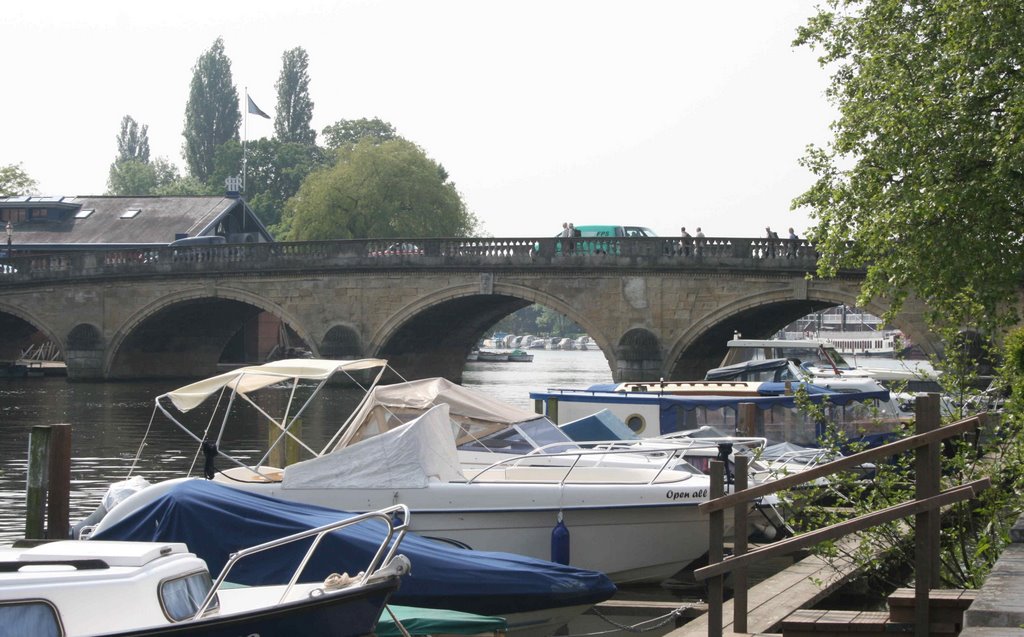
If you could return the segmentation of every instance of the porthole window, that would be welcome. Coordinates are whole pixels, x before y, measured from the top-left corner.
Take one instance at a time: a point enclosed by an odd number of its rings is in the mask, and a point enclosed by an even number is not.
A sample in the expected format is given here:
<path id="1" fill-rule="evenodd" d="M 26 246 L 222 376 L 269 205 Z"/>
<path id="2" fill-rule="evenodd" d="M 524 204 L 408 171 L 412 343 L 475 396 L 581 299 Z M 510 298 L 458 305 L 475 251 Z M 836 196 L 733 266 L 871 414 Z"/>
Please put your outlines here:
<path id="1" fill-rule="evenodd" d="M 635 434 L 642 434 L 646 427 L 645 419 L 640 414 L 632 414 L 624 420 L 626 424 Z"/>

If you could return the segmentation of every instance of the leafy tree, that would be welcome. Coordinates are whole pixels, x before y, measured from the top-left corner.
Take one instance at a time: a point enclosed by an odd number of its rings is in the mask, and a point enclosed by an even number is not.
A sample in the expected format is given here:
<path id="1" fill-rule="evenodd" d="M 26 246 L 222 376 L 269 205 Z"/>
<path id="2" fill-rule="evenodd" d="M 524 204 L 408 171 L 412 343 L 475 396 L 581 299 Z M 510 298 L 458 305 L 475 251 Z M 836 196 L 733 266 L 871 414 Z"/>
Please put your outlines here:
<path id="1" fill-rule="evenodd" d="M 389 123 L 377 118 L 370 119 L 362 118 L 357 120 L 341 120 L 324 128 L 323 133 L 325 147 L 331 150 L 336 150 L 344 146 L 353 145 L 365 138 L 371 138 L 379 144 L 399 137 L 394 127 Z"/>
<path id="2" fill-rule="evenodd" d="M 34 193 L 38 188 L 37 182 L 25 171 L 20 163 L 0 166 L 0 196 L 9 196 L 26 195 Z"/>
<path id="3" fill-rule="evenodd" d="M 830 275 L 845 267 L 866 267 L 868 273 L 862 296 L 891 298 L 894 310 L 911 293 L 926 301 L 936 319 L 960 320 L 959 301 L 965 297 L 981 304 L 989 328 L 1012 318 L 1024 260 L 1024 146 L 1019 142 L 1024 123 L 1024 77 L 1020 65 L 1020 52 L 1024 46 L 1024 15 L 1018 0 L 964 0 L 958 3 L 935 0 L 830 0 L 799 30 L 795 43 L 821 50 L 820 64 L 834 70 L 827 94 L 840 113 L 828 148 L 810 147 L 802 162 L 818 176 L 813 186 L 794 201 L 794 206 L 807 206 L 818 224 L 810 236 L 823 256 L 820 273 Z"/>
<path id="4" fill-rule="evenodd" d="M 190 174 L 202 181 L 206 181 L 213 175 L 215 156 L 217 147 L 231 140 L 239 140 L 238 130 L 241 118 L 238 93 L 232 81 L 231 64 L 224 52 L 223 40 L 219 37 L 209 50 L 199 57 L 194 67 L 189 98 L 186 109 L 184 136 L 184 154 Z"/>
<path id="5" fill-rule="evenodd" d="M 822 256 L 818 274 L 831 277 L 847 266 L 868 269 L 860 304 L 878 296 L 891 301 L 890 317 L 913 295 L 930 309 L 926 318 L 945 345 L 942 379 L 960 405 L 969 406 L 968 386 L 986 347 L 971 346 L 977 333 L 996 343 L 1007 325 L 1015 321 L 1024 261 L 1024 149 L 1019 138 L 1024 126 L 1024 80 L 1019 57 L 1024 43 L 1024 16 L 1018 0 L 827 0 L 798 32 L 795 43 L 820 50 L 820 64 L 833 72 L 827 95 L 839 111 L 832 141 L 825 147 L 809 147 L 803 162 L 818 178 L 793 204 L 807 207 L 818 223 L 809 236 Z M 1000 485 L 970 503 L 954 507 L 954 521 L 943 530 L 942 578 L 957 586 L 976 586 L 1008 538 L 1008 525 L 1020 514 L 1019 490 L 1024 463 L 1020 394 L 1014 395 L 998 434 L 974 449 L 959 445 L 944 459 L 944 479 L 957 484 L 987 473 Z M 870 502 L 882 505 L 905 498 L 910 468 L 896 464 L 871 482 L 867 498 L 854 491 L 847 501 L 856 509 Z M 906 548 L 895 534 L 886 543 L 895 549 Z"/>
<path id="6" fill-rule="evenodd" d="M 307 176 L 298 193 L 287 202 L 281 223 L 273 230 L 281 240 L 323 240 L 380 237 L 466 236 L 476 227 L 476 218 L 467 210 L 460 194 L 452 183 L 441 178 L 442 171 L 437 163 L 427 157 L 423 150 L 411 142 L 398 138 L 377 144 L 368 139 L 338 150 L 336 164 Z"/>
<path id="7" fill-rule="evenodd" d="M 277 90 L 277 107 L 274 123 L 275 136 L 279 141 L 314 144 L 316 140 L 316 133 L 310 126 L 313 114 L 313 103 L 309 94 L 308 55 L 303 48 L 297 47 L 284 53 L 282 57 L 282 70 L 275 86 Z"/>
<path id="8" fill-rule="evenodd" d="M 161 185 L 157 186 L 152 194 L 156 196 L 176 196 L 207 195 L 223 193 L 223 188 L 216 190 L 211 190 L 209 186 L 191 176 L 185 176 Z"/>
<path id="9" fill-rule="evenodd" d="M 171 188 L 181 179 L 177 167 L 166 159 L 161 157 L 151 162 L 145 162 L 139 159 L 120 160 L 114 162 L 111 166 L 108 178 L 108 194 L 115 195 L 149 195 L 166 194 L 167 189 Z"/>
<path id="10" fill-rule="evenodd" d="M 245 196 L 253 210 L 265 225 L 270 226 L 279 223 L 286 202 L 299 191 L 304 179 L 315 170 L 325 167 L 327 159 L 323 150 L 312 144 L 281 142 L 275 139 L 261 139 L 249 142 L 247 149 L 247 173 L 245 187 Z"/>
<path id="11" fill-rule="evenodd" d="M 139 126 L 137 122 L 129 115 L 125 115 L 122 120 L 120 132 L 117 137 L 118 154 L 114 162 L 127 161 L 140 161 L 144 163 L 149 162 L 150 150 L 148 135 L 148 125 Z"/>

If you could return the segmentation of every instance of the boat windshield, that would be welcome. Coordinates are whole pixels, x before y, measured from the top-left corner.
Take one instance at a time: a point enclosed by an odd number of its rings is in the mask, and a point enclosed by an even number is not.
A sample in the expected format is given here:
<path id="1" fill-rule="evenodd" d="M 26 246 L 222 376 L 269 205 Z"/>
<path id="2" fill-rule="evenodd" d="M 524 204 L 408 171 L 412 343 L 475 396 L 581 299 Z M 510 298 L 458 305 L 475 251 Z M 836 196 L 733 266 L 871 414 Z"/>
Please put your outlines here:
<path id="1" fill-rule="evenodd" d="M 537 419 L 512 425 L 502 430 L 458 446 L 458 450 L 475 451 L 487 451 L 499 453 L 526 454 L 540 449 L 544 453 L 559 453 L 578 450 L 579 446 L 547 418 L 537 418 Z"/>

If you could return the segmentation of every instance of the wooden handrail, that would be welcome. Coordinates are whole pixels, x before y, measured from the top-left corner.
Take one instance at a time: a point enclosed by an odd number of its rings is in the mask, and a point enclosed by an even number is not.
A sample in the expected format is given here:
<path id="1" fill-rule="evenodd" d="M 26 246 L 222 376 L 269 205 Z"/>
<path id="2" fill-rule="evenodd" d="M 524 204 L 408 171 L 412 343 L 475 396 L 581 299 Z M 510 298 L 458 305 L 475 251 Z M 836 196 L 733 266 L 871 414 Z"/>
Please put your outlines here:
<path id="1" fill-rule="evenodd" d="M 877 525 L 975 497 L 981 491 L 991 486 L 991 481 L 987 477 L 956 487 L 950 488 L 930 498 L 919 500 L 912 500 L 863 515 L 859 517 L 773 543 L 743 554 L 725 558 L 719 562 L 694 570 L 694 577 L 699 580 L 727 573 L 738 568 L 748 566 L 756 560 L 788 554 L 824 541 L 831 540 Z"/>
<path id="2" fill-rule="evenodd" d="M 741 503 L 746 502 L 820 478 L 830 475 L 838 471 L 855 467 L 866 462 L 890 456 L 964 433 L 980 426 L 980 420 L 976 415 L 960 421 L 940 427 L 927 433 L 917 434 L 877 447 L 859 452 L 800 472 L 762 483 L 748 489 L 732 493 L 720 498 L 703 502 L 698 505 L 698 510 L 703 513 L 727 509 Z"/>

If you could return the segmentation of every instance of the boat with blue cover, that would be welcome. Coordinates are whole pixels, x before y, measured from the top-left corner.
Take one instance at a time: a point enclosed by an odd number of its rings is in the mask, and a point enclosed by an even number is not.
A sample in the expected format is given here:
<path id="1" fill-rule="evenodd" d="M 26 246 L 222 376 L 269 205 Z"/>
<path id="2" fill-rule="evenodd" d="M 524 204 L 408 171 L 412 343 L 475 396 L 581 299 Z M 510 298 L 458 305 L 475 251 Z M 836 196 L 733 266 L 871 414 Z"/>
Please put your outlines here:
<path id="1" fill-rule="evenodd" d="M 749 382 L 708 380 L 688 382 L 659 381 L 593 385 L 585 389 L 550 389 L 529 392 L 538 408 L 557 424 L 563 424 L 608 409 L 638 435 L 651 438 L 707 426 L 728 432 L 738 432 L 740 403 L 750 403 L 757 407 L 756 431 L 746 433 L 773 441 L 783 441 L 806 446 L 816 446 L 828 423 L 832 423 L 852 439 L 889 434 L 900 425 L 898 416 L 886 412 L 890 397 L 889 392 L 883 388 L 876 391 L 835 391 L 805 382 Z M 797 393 L 802 393 L 810 403 L 820 405 L 826 413 L 825 421 L 818 421 L 798 410 Z"/>
<path id="2" fill-rule="evenodd" d="M 396 507 L 339 520 L 337 514 L 322 520 L 326 523 L 283 536 L 280 527 L 260 541 L 244 533 L 245 525 L 234 527 L 232 552 L 215 561 L 221 573 L 213 581 L 209 564 L 179 541 L 66 540 L 51 542 L 26 541 L 0 550 L 0 637 L 144 637 L 228 637 L 297 634 L 297 630 L 326 637 L 360 637 L 372 633 L 387 602 L 409 571 L 409 560 L 396 552 L 406 532 L 407 508 Z M 318 551 L 322 539 L 330 534 L 366 523 L 374 524 L 376 549 L 362 563 L 351 562 L 343 574 L 334 571 L 338 564 Z M 291 562 L 277 565 L 282 569 L 277 582 L 243 587 L 227 585 L 237 568 L 259 573 L 265 556 L 287 554 Z M 326 576 L 298 581 L 306 566 L 314 557 Z"/>
<path id="3" fill-rule="evenodd" d="M 617 588 L 605 574 L 514 554 L 468 550 L 409 532 L 402 542 L 402 552 L 412 563 L 412 571 L 391 598 L 397 604 L 505 617 L 513 634 L 544 634 L 614 594 Z M 218 568 L 239 545 L 319 526 L 323 521 L 339 517 L 336 510 L 262 496 L 206 480 L 185 478 L 163 482 L 143 489 L 123 500 L 95 526 L 92 539 L 184 542 L 213 568 Z M 327 535 L 319 549 L 324 558 L 308 565 L 302 577 L 320 580 L 339 569 L 357 572 L 359 564 L 378 549 L 374 541 L 380 530 L 369 525 Z M 264 555 L 258 564 L 238 566 L 233 573 L 232 582 L 249 585 L 278 584 L 291 573 L 287 565 L 294 563 L 296 548 Z"/>

